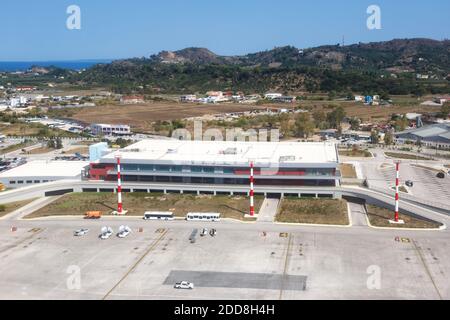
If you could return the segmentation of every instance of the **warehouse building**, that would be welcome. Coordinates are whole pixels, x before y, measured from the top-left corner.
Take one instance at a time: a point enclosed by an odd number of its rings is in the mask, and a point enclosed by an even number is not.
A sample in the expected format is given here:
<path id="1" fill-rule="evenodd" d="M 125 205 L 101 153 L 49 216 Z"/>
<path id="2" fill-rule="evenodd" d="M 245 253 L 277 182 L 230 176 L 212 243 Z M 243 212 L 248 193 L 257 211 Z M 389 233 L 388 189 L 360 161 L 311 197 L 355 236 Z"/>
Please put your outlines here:
<path id="1" fill-rule="evenodd" d="M 395 134 L 395 142 L 399 144 L 411 144 L 419 142 L 424 146 L 431 148 L 445 149 L 450 150 L 450 123 L 445 124 L 438 124 L 426 126 L 415 129 L 405 131 L 401 132 Z"/>
<path id="2" fill-rule="evenodd" d="M 340 179 L 340 174 L 337 168 L 339 161 L 338 154 L 335 144 L 327 142 L 315 143 L 283 142 L 235 142 L 201 141 L 159 140 L 144 140 L 116 152 L 109 153 L 90 165 L 88 176 L 91 180 L 98 180 L 115 181 L 117 177 L 116 158 L 119 154 L 121 158 L 121 174 L 123 182 L 204 184 L 215 185 L 245 185 L 249 184 L 250 162 L 255 165 L 255 185 L 284 186 L 338 186 Z"/>

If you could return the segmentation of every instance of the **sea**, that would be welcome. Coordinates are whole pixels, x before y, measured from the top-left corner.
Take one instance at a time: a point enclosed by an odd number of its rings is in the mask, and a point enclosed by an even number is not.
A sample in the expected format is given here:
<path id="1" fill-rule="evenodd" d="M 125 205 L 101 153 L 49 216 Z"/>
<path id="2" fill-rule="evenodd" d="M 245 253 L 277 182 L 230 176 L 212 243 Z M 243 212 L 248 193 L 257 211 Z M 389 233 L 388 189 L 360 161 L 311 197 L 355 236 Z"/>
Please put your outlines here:
<path id="1" fill-rule="evenodd" d="M 76 70 L 80 70 L 89 68 L 96 64 L 105 63 L 109 63 L 113 60 L 101 59 L 94 59 L 92 60 L 79 60 L 57 61 L 4 61 L 6 62 L 0 61 L 0 71 L 4 72 L 8 72 L 25 71 L 29 69 L 33 66 L 38 66 L 43 67 L 54 66 L 66 69 Z"/>

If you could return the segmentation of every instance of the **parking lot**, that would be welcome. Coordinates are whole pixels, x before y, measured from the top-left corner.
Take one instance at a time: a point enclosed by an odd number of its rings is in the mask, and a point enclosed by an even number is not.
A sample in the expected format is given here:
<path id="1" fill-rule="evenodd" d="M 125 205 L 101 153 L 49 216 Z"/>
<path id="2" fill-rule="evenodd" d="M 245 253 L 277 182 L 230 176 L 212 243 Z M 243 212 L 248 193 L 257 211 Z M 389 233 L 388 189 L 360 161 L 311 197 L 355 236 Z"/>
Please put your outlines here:
<path id="1" fill-rule="evenodd" d="M 7 222 L 0 223 L 0 299 L 251 299 L 391 299 L 429 299 L 450 298 L 448 278 L 450 274 L 449 240 L 446 232 L 409 233 L 405 231 L 378 231 L 356 228 L 339 229 L 329 228 L 308 228 L 224 222 L 208 224 L 185 222 L 145 222 L 137 220 L 121 221 L 89 221 L 74 218 L 65 220 L 22 221 L 17 223 L 18 230 L 12 233 Z M 120 225 L 127 223 L 133 231 L 126 239 L 120 239 L 113 235 L 109 240 L 99 240 L 98 236 L 103 225 L 110 225 L 116 234 Z M 216 237 L 198 235 L 195 244 L 188 241 L 193 229 L 206 227 L 218 229 Z M 183 280 L 195 283 L 195 290 L 177 290 L 173 288 L 174 283 Z M 84 237 L 73 237 L 73 230 L 83 227 L 89 228 L 90 232 Z"/>
<path id="2" fill-rule="evenodd" d="M 400 167 L 401 182 L 403 183 L 407 180 L 413 181 L 414 185 L 409 191 L 410 194 L 415 196 L 420 199 L 439 202 L 444 204 L 449 202 L 450 196 L 450 176 L 448 175 L 443 179 L 437 178 L 436 176 L 437 172 L 431 170 L 418 167 L 409 164 L 405 164 Z M 393 166 L 380 170 L 385 186 L 393 186 L 395 181 L 395 169 Z"/>

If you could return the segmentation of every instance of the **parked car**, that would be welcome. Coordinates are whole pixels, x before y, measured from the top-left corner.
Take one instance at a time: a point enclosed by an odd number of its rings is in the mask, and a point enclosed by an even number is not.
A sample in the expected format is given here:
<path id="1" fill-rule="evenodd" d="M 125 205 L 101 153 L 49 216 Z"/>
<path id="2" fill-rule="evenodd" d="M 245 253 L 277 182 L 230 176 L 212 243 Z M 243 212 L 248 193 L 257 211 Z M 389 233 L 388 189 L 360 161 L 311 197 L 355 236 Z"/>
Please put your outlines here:
<path id="1" fill-rule="evenodd" d="M 411 181 L 409 180 L 405 182 L 406 186 L 411 187 L 413 187 L 414 183 Z"/>
<path id="2" fill-rule="evenodd" d="M 119 231 L 117 235 L 120 238 L 124 238 L 128 236 L 131 232 L 131 230 L 129 226 L 123 226 L 123 225 L 119 227 Z"/>
<path id="3" fill-rule="evenodd" d="M 203 228 L 200 235 L 203 237 L 204 236 L 208 235 L 208 229 L 207 228 Z"/>
<path id="4" fill-rule="evenodd" d="M 445 173 L 444 172 L 440 172 L 437 174 L 437 178 L 444 179 L 445 177 Z"/>
<path id="5" fill-rule="evenodd" d="M 89 231 L 89 229 L 81 229 L 74 231 L 74 236 L 76 236 L 77 237 L 86 235 Z"/>
<path id="6" fill-rule="evenodd" d="M 111 227 L 103 227 L 101 230 L 100 238 L 103 240 L 105 240 L 109 238 L 113 233 L 113 231 Z"/>
<path id="7" fill-rule="evenodd" d="M 190 289 L 190 290 L 194 289 L 194 284 L 186 281 L 183 281 L 176 283 L 174 286 L 175 289 Z"/>

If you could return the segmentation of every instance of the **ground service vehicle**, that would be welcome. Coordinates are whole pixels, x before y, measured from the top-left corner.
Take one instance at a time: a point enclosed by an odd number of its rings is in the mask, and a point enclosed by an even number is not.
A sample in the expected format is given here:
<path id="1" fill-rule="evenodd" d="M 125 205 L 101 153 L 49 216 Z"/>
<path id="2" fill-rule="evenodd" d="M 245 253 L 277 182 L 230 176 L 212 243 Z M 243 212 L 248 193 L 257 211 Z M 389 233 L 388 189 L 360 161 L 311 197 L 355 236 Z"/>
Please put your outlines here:
<path id="1" fill-rule="evenodd" d="M 100 219 L 102 215 L 103 214 L 99 211 L 89 211 L 85 213 L 85 219 Z"/>
<path id="2" fill-rule="evenodd" d="M 208 229 L 207 228 L 203 228 L 200 234 L 201 237 L 203 237 L 207 235 L 208 235 Z"/>
<path id="3" fill-rule="evenodd" d="M 196 242 L 196 238 L 198 231 L 198 229 L 194 229 L 191 234 L 189 238 L 189 239 L 191 243 L 195 243 Z"/>
<path id="4" fill-rule="evenodd" d="M 211 229 L 210 231 L 210 235 L 211 237 L 215 237 L 217 234 L 217 230 L 215 229 Z"/>
<path id="5" fill-rule="evenodd" d="M 174 217 L 172 212 L 153 212 L 147 211 L 149 212 L 145 212 L 144 215 L 143 219 L 146 220 L 162 220 L 169 221 L 174 220 Z"/>
<path id="6" fill-rule="evenodd" d="M 213 222 L 220 221 L 220 213 L 188 213 L 186 217 L 186 220 L 189 221 L 209 221 Z"/>

